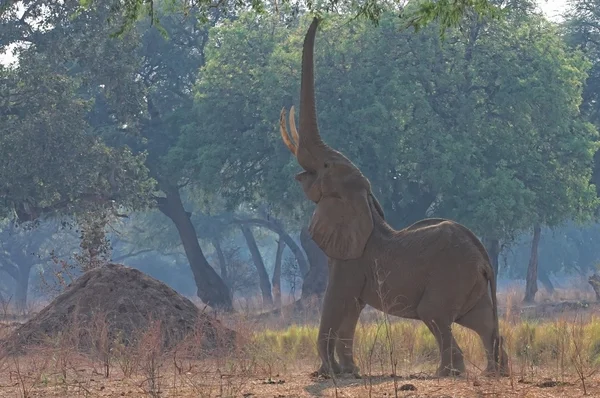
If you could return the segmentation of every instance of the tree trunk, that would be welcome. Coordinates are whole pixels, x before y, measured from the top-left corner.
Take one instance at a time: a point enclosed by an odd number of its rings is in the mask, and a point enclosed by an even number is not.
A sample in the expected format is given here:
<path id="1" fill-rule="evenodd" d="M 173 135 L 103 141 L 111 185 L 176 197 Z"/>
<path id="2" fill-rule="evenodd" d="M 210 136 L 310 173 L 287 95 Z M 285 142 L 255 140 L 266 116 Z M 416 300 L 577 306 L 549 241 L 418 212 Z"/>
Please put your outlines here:
<path id="1" fill-rule="evenodd" d="M 225 256 L 221 247 L 219 239 L 215 237 L 212 239 L 212 243 L 215 249 L 219 263 L 220 273 L 221 277 L 225 283 L 230 289 L 231 286 Z"/>
<path id="2" fill-rule="evenodd" d="M 301 244 L 307 256 L 310 266 L 309 271 L 303 281 L 301 300 L 315 295 L 319 299 L 323 297 L 328 281 L 328 259 L 325 254 L 311 238 L 307 228 L 305 226 L 301 231 L 300 236 Z"/>
<path id="3" fill-rule="evenodd" d="M 500 243 L 498 239 L 493 238 L 489 238 L 483 237 L 482 242 L 488 252 L 493 270 L 497 281 L 498 277 L 499 265 Z"/>
<path id="4" fill-rule="evenodd" d="M 533 231 L 533 236 L 531 250 L 530 260 L 528 266 L 526 281 L 526 287 L 525 292 L 524 303 L 534 303 L 536 294 L 538 289 L 537 285 L 538 267 L 538 249 L 541 233 L 541 227 L 539 224 L 535 224 Z"/>
<path id="5" fill-rule="evenodd" d="M 281 238 L 277 242 L 277 248 L 274 267 L 273 275 L 272 280 L 272 284 L 274 299 L 274 303 L 277 308 L 280 308 L 282 304 L 281 295 L 281 273 L 282 261 L 283 253 L 285 248 L 285 244 Z"/>
<path id="6" fill-rule="evenodd" d="M 269 307 L 273 307 L 273 301 L 271 289 L 271 284 L 261 255 L 252 232 L 249 227 L 245 225 L 241 225 L 240 227 L 246 241 L 259 277 L 259 281 L 263 299 L 263 305 Z"/>
<path id="7" fill-rule="evenodd" d="M 553 294 L 555 290 L 554 286 L 551 280 L 550 279 L 548 272 L 544 270 L 543 266 L 542 268 L 537 270 L 539 271 L 538 277 L 539 281 L 543 284 L 544 288 L 551 294 Z"/>
<path id="8" fill-rule="evenodd" d="M 240 225 L 251 225 L 266 228 L 278 234 L 279 236 L 293 253 L 297 261 L 302 278 L 305 277 L 309 270 L 309 265 L 303 254 L 302 250 L 285 230 L 284 230 L 279 221 L 275 220 L 253 219 L 236 219 L 234 222 Z"/>
<path id="9" fill-rule="evenodd" d="M 228 312 L 233 310 L 232 300 L 227 286 L 213 268 L 209 264 L 204 255 L 199 244 L 196 231 L 190 219 L 190 214 L 184 209 L 178 189 L 174 188 L 172 189 L 163 189 L 166 193 L 166 198 L 159 198 L 159 210 L 173 221 L 177 229 L 193 274 L 197 288 L 197 296 L 206 304 L 214 308 L 218 308 Z"/>
<path id="10" fill-rule="evenodd" d="M 31 264 L 27 263 L 19 263 L 18 266 L 18 278 L 16 282 L 15 293 L 15 303 L 17 311 L 22 314 L 25 314 L 27 309 L 27 303 L 29 280 L 30 276 Z"/>

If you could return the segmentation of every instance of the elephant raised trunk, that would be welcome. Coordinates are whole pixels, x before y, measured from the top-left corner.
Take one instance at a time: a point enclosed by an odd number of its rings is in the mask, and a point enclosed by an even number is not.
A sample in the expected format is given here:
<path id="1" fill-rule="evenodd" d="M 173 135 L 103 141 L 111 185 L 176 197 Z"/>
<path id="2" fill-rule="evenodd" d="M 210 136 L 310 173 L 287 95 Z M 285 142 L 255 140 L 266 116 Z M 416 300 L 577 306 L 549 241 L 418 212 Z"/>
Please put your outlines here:
<path id="1" fill-rule="evenodd" d="M 317 18 L 314 18 L 305 37 L 303 45 L 302 62 L 301 87 L 300 94 L 300 130 L 302 134 L 299 145 L 308 147 L 324 145 L 319 133 L 316 109 L 316 102 L 314 76 L 314 45 L 317 27 L 319 22 Z"/>
<path id="2" fill-rule="evenodd" d="M 294 107 L 291 108 L 289 117 L 291 136 L 287 133 L 285 118 L 285 109 L 282 109 L 280 117 L 280 128 L 282 137 L 286 145 L 296 157 L 300 166 L 308 172 L 316 172 L 328 161 L 337 161 L 350 162 L 343 155 L 323 142 L 319 131 L 316 110 L 314 75 L 314 43 L 319 20 L 314 18 L 305 37 L 303 46 L 300 103 L 300 135 L 296 129 L 294 118 Z"/>

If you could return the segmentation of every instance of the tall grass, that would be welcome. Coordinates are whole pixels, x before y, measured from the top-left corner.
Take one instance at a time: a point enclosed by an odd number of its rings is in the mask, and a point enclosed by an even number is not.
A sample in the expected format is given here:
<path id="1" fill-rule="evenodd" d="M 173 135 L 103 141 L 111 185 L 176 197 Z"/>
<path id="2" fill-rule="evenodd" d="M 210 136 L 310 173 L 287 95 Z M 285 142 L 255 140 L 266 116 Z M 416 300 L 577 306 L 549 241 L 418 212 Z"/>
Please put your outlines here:
<path id="1" fill-rule="evenodd" d="M 587 319 L 566 319 L 508 322 L 501 319 L 501 332 L 505 337 L 509 354 L 513 361 L 513 369 L 525 376 L 541 366 L 554 368 L 559 374 L 573 373 L 578 362 L 592 369 L 600 366 L 600 317 L 591 316 Z M 390 323 L 386 332 L 380 322 L 360 323 L 357 327 L 354 346 L 357 361 L 362 364 L 369 362 L 374 372 L 389 368 L 389 352 L 393 350 L 402 362 L 401 367 L 406 371 L 410 371 L 437 366 L 439 355 L 435 338 L 421 321 L 399 320 Z M 283 330 L 272 330 L 268 329 L 254 332 L 252 341 L 258 350 L 265 350 L 289 361 L 316 361 L 318 357 L 316 346 L 317 326 L 305 325 L 293 325 Z M 466 361 L 476 368 L 485 368 L 485 356 L 483 346 L 478 336 L 470 330 L 455 324 L 453 330 L 457 341 L 464 352 Z M 385 333 L 390 333 L 390 338 L 385 337 Z"/>

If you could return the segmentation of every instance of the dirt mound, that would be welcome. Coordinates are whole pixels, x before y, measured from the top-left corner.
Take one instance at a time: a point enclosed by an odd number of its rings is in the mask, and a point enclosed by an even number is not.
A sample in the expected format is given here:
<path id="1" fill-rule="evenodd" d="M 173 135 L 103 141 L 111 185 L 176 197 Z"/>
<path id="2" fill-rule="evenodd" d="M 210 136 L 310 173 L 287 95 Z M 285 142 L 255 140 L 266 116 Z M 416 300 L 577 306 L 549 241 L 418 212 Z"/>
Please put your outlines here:
<path id="1" fill-rule="evenodd" d="M 153 330 L 160 330 L 163 348 L 169 348 L 191 335 L 199 336 L 203 347 L 208 349 L 230 346 L 236 337 L 234 332 L 226 328 L 217 320 L 207 314 L 203 313 L 188 299 L 182 296 L 163 283 L 135 269 L 118 264 L 109 264 L 85 273 L 37 315 L 16 329 L 5 341 L 9 351 L 31 345 L 55 344 L 57 339 L 67 335 L 80 351 L 88 351 L 90 347 L 97 346 L 101 340 L 128 345 L 135 344 L 144 331 Z"/>

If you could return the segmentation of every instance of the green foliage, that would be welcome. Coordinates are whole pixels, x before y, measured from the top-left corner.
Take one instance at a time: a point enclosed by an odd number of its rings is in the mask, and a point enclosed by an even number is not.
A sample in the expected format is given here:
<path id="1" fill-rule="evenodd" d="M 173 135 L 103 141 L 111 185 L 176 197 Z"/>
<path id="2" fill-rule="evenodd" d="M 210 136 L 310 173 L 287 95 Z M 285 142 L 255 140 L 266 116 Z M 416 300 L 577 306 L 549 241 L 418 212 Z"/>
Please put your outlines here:
<path id="1" fill-rule="evenodd" d="M 4 94 L 0 103 L 0 156 L 3 160 L 0 170 L 2 209 L 5 215 L 16 212 L 22 220 L 35 219 L 45 214 L 62 215 L 96 207 L 112 206 L 113 202 L 131 209 L 143 209 L 147 204 L 153 185 L 144 166 L 144 154 L 134 155 L 126 148 L 110 148 L 91 133 L 86 117 L 92 103 L 77 95 L 79 84 L 66 73 L 60 73 L 47 67 L 50 63 L 46 56 L 32 52 L 24 52 L 21 57 L 19 69 L 13 70 L 0 70 L 0 88 Z"/>
<path id="2" fill-rule="evenodd" d="M 499 17 L 501 10 L 494 3 L 487 0 L 461 0 L 455 1 L 443 0 L 439 1 L 427 0 L 413 1 L 417 4 L 412 8 L 413 3 L 384 0 L 373 0 L 351 1 L 344 0 L 306 1 L 297 1 L 283 0 L 279 3 L 272 4 L 263 0 L 236 0 L 232 2 L 216 2 L 209 0 L 114 0 L 111 9 L 113 17 L 121 19 L 121 26 L 116 30 L 115 35 L 120 35 L 132 29 L 140 18 L 149 18 L 164 34 L 168 34 L 168 30 L 161 25 L 160 11 L 182 13 L 186 15 L 193 12 L 201 22 L 206 22 L 214 12 L 223 12 L 238 15 L 249 10 L 259 14 L 267 15 L 271 13 L 289 12 L 295 13 L 301 10 L 305 10 L 312 14 L 319 15 L 330 12 L 343 12 L 350 13 L 355 18 L 363 18 L 377 24 L 385 13 L 391 9 L 397 10 L 399 16 L 407 16 L 404 27 L 414 27 L 416 31 L 423 28 L 437 20 L 441 35 L 449 28 L 458 26 L 465 15 L 474 13 L 483 18 L 488 17 L 495 18 Z M 93 6 L 100 0 L 79 0 L 82 6 L 88 8 Z"/>
<path id="3" fill-rule="evenodd" d="M 566 40 L 572 48 L 582 51 L 592 63 L 583 91 L 581 109 L 589 121 L 597 127 L 600 126 L 600 100 L 599 96 L 600 90 L 600 64 L 598 60 L 600 56 L 600 13 L 598 12 L 600 4 L 597 0 L 578 0 L 569 2 L 569 7 L 565 19 L 564 27 Z M 592 179 L 596 186 L 598 192 L 600 192 L 600 153 L 596 152 L 595 167 Z"/>
<path id="4" fill-rule="evenodd" d="M 594 188 L 590 184 L 593 156 L 597 149 L 597 132 L 579 113 L 582 87 L 589 65 L 578 52 L 569 53 L 553 27 L 542 19 L 532 16 L 526 24 L 522 20 L 518 27 L 509 22 L 496 24 L 481 32 L 476 44 L 481 50 L 472 52 L 473 72 L 465 76 L 471 80 L 473 91 L 462 99 L 471 102 L 463 114 L 468 116 L 461 121 L 472 133 L 472 158 L 477 171 L 470 169 L 462 179 L 467 185 L 455 185 L 452 201 L 477 204 L 475 209 L 457 204 L 448 214 L 465 221 L 482 234 L 485 228 L 493 228 L 492 235 L 500 238 L 509 237 L 516 232 L 537 222 L 553 226 L 571 217 L 587 219 L 597 204 Z"/>
<path id="5" fill-rule="evenodd" d="M 487 0 L 468 0 L 459 2 L 446 0 L 430 1 L 417 1 L 413 11 L 408 13 L 408 18 L 407 26 L 412 26 L 417 32 L 421 29 L 436 21 L 439 23 L 441 37 L 444 37 L 446 29 L 460 26 L 464 19 L 465 15 L 475 13 L 482 19 L 488 18 L 493 19 L 498 19 L 501 14 L 501 9 L 494 6 L 494 1 L 490 2 Z M 409 10 L 412 3 L 409 3 Z"/>

